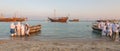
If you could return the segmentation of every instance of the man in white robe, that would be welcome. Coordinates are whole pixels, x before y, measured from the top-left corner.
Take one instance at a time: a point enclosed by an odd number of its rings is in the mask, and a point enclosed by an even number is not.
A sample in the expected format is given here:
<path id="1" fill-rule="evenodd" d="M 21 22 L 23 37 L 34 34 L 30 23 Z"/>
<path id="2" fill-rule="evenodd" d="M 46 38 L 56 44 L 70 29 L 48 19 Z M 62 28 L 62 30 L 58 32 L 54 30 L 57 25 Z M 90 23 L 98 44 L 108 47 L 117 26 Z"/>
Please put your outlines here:
<path id="1" fill-rule="evenodd" d="M 17 25 L 16 24 L 17 30 L 17 35 L 20 36 L 21 34 L 21 23 L 19 21 Z"/>

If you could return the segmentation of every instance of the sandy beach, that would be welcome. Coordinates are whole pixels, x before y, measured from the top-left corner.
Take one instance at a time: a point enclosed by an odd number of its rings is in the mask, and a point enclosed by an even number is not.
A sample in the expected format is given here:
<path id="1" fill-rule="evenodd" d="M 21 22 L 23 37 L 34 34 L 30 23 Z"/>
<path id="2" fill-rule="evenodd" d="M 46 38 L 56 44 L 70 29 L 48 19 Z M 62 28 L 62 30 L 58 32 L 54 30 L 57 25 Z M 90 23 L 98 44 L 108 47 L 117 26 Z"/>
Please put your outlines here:
<path id="1" fill-rule="evenodd" d="M 107 40 L 67 40 L 69 41 L 63 40 L 54 40 L 48 41 L 34 40 L 0 40 L 0 51 L 120 51 L 120 43 L 119 42 L 115 42 Z"/>

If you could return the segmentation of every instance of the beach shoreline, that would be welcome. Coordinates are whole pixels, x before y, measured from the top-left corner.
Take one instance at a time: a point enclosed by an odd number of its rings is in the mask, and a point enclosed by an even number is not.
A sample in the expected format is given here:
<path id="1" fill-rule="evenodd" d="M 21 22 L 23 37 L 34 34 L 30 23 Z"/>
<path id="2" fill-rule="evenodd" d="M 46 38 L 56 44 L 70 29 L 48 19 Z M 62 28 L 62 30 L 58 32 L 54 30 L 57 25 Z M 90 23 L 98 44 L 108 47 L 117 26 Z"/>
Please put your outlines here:
<path id="1" fill-rule="evenodd" d="M 90 40 L 82 40 L 76 41 L 78 40 L 74 41 L 70 40 L 71 41 L 67 40 L 69 41 L 63 40 L 54 40 L 48 41 L 34 40 L 0 40 L 0 50 L 3 51 L 120 51 L 120 43 L 118 42 L 109 41 L 105 40 L 92 40 L 94 41 Z"/>

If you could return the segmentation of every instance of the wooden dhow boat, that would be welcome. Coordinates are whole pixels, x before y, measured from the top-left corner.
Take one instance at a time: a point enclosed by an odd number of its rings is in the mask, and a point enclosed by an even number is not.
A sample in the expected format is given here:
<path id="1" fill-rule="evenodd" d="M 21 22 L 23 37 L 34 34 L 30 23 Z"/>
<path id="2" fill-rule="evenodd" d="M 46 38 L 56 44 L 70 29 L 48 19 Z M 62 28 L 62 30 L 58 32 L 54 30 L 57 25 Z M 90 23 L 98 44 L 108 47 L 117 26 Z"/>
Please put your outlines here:
<path id="1" fill-rule="evenodd" d="M 48 16 L 48 19 L 52 22 L 67 22 L 68 18 L 69 17 L 65 17 L 55 18 L 49 18 Z"/>
<path id="2" fill-rule="evenodd" d="M 52 22 L 67 22 L 68 18 L 69 17 L 56 17 L 56 10 L 54 8 L 54 18 L 52 18 L 48 17 L 48 19 Z"/>
<path id="3" fill-rule="evenodd" d="M 13 17 L 11 17 L 7 18 L 9 17 L 4 17 L 2 13 L 1 12 L 0 18 L 0 22 L 22 22 L 27 20 L 27 18 L 23 17 L 17 17 L 16 15 Z"/>
<path id="4" fill-rule="evenodd" d="M 27 18 L 23 18 L 13 17 L 11 18 L 0 18 L 0 22 L 21 22 L 26 21 Z"/>

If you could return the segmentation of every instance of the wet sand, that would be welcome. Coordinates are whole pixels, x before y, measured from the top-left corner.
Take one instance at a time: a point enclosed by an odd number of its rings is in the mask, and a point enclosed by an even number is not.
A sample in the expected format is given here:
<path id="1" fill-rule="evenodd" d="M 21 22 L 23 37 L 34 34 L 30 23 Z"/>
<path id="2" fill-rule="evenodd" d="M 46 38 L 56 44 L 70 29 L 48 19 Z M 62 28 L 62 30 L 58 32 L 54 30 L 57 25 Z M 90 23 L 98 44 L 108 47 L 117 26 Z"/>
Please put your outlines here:
<path id="1" fill-rule="evenodd" d="M 53 40 L 49 41 L 48 39 L 48 41 L 34 40 L 0 40 L 0 51 L 120 51 L 120 43 L 119 42 L 115 42 L 107 40 Z"/>

